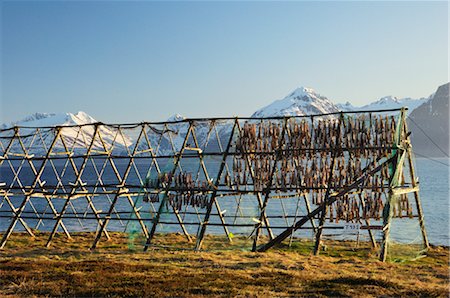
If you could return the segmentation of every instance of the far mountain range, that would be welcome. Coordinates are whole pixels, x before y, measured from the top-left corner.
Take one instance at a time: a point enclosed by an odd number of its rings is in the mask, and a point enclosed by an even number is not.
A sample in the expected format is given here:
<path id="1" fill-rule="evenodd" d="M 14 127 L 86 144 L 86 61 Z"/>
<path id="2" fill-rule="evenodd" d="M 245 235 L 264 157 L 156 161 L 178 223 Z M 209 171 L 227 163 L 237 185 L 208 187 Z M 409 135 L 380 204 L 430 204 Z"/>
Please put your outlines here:
<path id="1" fill-rule="evenodd" d="M 398 98 L 394 96 L 385 96 L 374 102 L 363 106 L 357 107 L 348 102 L 342 104 L 336 103 L 312 89 L 304 87 L 297 88 L 282 99 L 277 100 L 253 113 L 251 117 L 292 116 L 331 113 L 342 111 L 365 111 L 391 109 L 407 107 L 408 111 L 409 128 L 412 132 L 411 137 L 415 153 L 419 155 L 439 157 L 449 157 L 449 83 L 439 87 L 436 92 L 425 98 L 414 99 L 410 98 Z M 36 113 L 16 122 L 0 125 L 1 130 L 15 125 L 31 127 L 90 124 L 98 121 L 84 112 L 79 112 L 75 114 L 69 113 L 52 114 L 48 113 Z M 170 117 L 167 121 L 183 120 L 183 116 L 177 114 Z M 132 143 L 132 140 L 124 140 L 122 145 L 127 146 Z"/>

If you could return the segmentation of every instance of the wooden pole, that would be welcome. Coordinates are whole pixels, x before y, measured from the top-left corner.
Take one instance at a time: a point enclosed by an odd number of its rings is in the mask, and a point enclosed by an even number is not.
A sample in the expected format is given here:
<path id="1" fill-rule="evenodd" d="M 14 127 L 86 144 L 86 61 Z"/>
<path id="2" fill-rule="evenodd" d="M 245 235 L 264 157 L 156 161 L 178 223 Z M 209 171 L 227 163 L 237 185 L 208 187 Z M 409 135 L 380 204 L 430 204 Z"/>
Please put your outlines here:
<path id="1" fill-rule="evenodd" d="M 285 117 L 282 131 L 276 148 L 272 148 L 275 152 L 273 163 L 269 175 L 269 179 L 265 188 L 265 195 L 262 207 L 260 213 L 259 223 L 257 223 L 256 228 L 253 244 L 252 251 L 255 252 L 257 251 L 257 244 L 260 232 L 260 229 L 265 216 L 266 216 L 266 209 L 270 194 L 273 181 L 273 176 L 277 168 L 277 163 L 280 158 L 281 160 L 281 151 L 285 141 L 285 136 L 287 128 L 288 122 L 289 117 Z"/>
<path id="2" fill-rule="evenodd" d="M 417 190 L 413 192 L 417 209 L 419 219 L 419 223 L 423 240 L 424 245 L 427 249 L 430 247 L 425 226 L 424 216 L 421 202 L 419 193 L 417 180 L 414 166 L 412 158 L 412 154 L 413 154 L 409 136 L 407 130 L 407 124 L 405 120 L 404 128 L 404 132 L 407 137 L 406 144 L 407 152 L 406 152 L 408 163 L 412 187 Z"/>
<path id="3" fill-rule="evenodd" d="M 44 195 L 48 205 L 50 208 L 54 216 L 57 216 L 57 212 L 50 198 L 46 195 Z M 31 159 L 27 159 L 27 161 L 34 175 L 37 176 L 37 171 Z M 63 223 L 61 223 L 61 226 L 68 239 L 71 239 L 71 236 L 69 232 Z M 19 135 L 17 137 L 20 145 L 25 154 L 29 154 L 28 153 Z M 38 183 L 37 183 L 43 192 L 45 193 L 44 184 L 40 179 L 39 177 L 38 179 Z M 30 201 L 31 203 L 31 199 L 30 197 Z M 51 164 L 51 159 L 50 162 Z"/>
<path id="4" fill-rule="evenodd" d="M 339 153 L 339 148 L 342 147 L 341 132 L 341 126 L 343 119 L 343 114 L 341 114 L 339 118 L 338 126 L 338 130 L 336 138 L 336 143 L 334 144 L 334 148 L 331 148 L 332 159 L 331 164 L 329 175 L 327 183 L 327 188 L 324 199 L 324 207 L 322 210 L 318 228 L 316 232 L 316 239 L 314 249 L 314 255 L 319 255 L 322 233 L 325 222 L 327 210 L 327 205 L 325 205 L 329 198 L 331 189 L 331 184 L 333 180 L 334 176 L 334 170 L 336 162 L 336 158 Z"/>
<path id="5" fill-rule="evenodd" d="M 216 198 L 218 184 L 219 186 L 221 176 L 226 164 L 227 157 L 231 147 L 233 138 L 234 136 L 234 132 L 236 128 L 238 120 L 235 119 L 230 135 L 222 160 L 217 176 L 215 183 L 215 186 L 211 195 L 210 201 L 207 206 L 207 210 L 199 231 L 196 244 L 195 251 L 199 251 L 201 248 L 203 242 L 204 236 L 209 219 L 212 210 L 212 206 Z M 220 213 L 219 209 L 218 211 L 219 215 Z"/>
<path id="6" fill-rule="evenodd" d="M 373 234 L 370 224 L 370 220 L 366 218 L 364 219 L 366 224 L 370 240 L 371 240 L 372 247 L 375 248 L 377 247 L 377 243 Z M 361 195 L 361 193 L 358 193 L 359 200 L 361 205 L 364 210 L 365 208 L 365 203 Z"/>
<path id="7" fill-rule="evenodd" d="M 46 243 L 46 247 L 49 247 L 51 242 L 57 231 L 59 226 L 62 221 L 63 216 L 70 202 L 71 198 L 76 192 L 78 187 L 82 186 L 84 182 L 80 179 L 85 168 L 91 151 L 95 143 L 95 139 L 98 132 L 98 128 L 99 124 L 94 124 L 94 132 L 92 136 L 92 139 L 87 149 L 87 153 L 83 158 L 83 160 L 77 175 L 76 174 L 76 179 L 68 196 L 61 210 L 56 218 L 56 222 Z"/>
<path id="8" fill-rule="evenodd" d="M 406 116 L 406 110 L 402 109 L 398 126 L 396 131 L 395 142 L 398 147 L 394 155 L 395 157 L 394 161 L 391 165 L 392 167 L 392 171 L 390 179 L 390 188 L 388 198 L 384 207 L 383 212 L 383 238 L 381 248 L 380 257 L 380 261 L 385 262 L 387 257 L 390 232 L 391 225 L 393 214 L 393 205 L 398 198 L 398 195 L 394 194 L 393 189 L 398 186 L 403 170 L 404 158 L 406 152 L 404 148 L 404 141 L 406 140 L 401 137 L 403 136 L 407 137 L 404 133 L 404 128 Z"/>
<path id="9" fill-rule="evenodd" d="M 314 249 L 313 251 L 314 255 L 318 255 L 321 242 L 321 238 L 323 229 L 325 223 L 325 219 L 327 211 L 327 206 L 329 205 L 325 202 L 328 202 L 330 194 L 331 188 L 331 183 L 333 179 L 334 174 L 334 170 L 336 158 L 337 153 L 335 148 L 332 154 L 333 154 L 332 159 L 330 170 L 329 177 L 327 184 L 328 185 L 324 199 L 324 202 L 322 203 L 323 207 L 321 210 L 320 220 L 317 229 L 315 237 L 316 238 L 315 243 Z"/>
<path id="10" fill-rule="evenodd" d="M 212 200 L 218 212 L 218 215 L 223 226 L 224 232 L 229 242 L 232 242 L 232 239 L 230 235 L 224 218 L 221 210 L 220 206 L 215 197 L 214 191 L 215 191 L 216 194 L 218 192 L 214 190 L 213 190 L 214 199 Z M 211 182 L 208 171 L 207 170 L 201 154 L 199 154 L 199 156 L 200 164 L 208 184 L 212 183 Z M 199 144 L 197 140 L 195 132 L 195 128 L 193 126 L 192 130 L 192 134 L 195 146 L 198 148 L 200 148 Z M 219 172 L 215 183 L 214 188 L 217 188 L 220 182 L 220 177 L 221 179 L 222 172 Z M 234 128 L 233 126 L 232 133 L 233 134 L 234 132 Z M 223 168 L 222 166 L 222 170 L 223 172 Z"/>
<path id="11" fill-rule="evenodd" d="M 26 204 L 30 198 L 33 193 L 33 191 L 37 184 L 39 179 L 43 172 L 48 159 L 59 137 L 61 132 L 61 128 L 58 128 L 54 138 L 46 154 L 46 158 L 43 161 L 40 168 L 31 185 L 31 191 L 27 192 L 19 208 L 15 213 L 13 218 L 8 228 L 4 234 L 0 243 L 0 249 L 3 249 L 8 239 L 13 231 L 16 224 L 22 213 L 25 208 Z"/>
<path id="12" fill-rule="evenodd" d="M 253 169 L 249 155 L 245 152 L 243 152 L 243 157 L 244 157 L 247 164 L 252 181 L 254 186 L 255 186 L 255 181 L 257 180 L 255 174 L 254 169 Z M 263 216 L 264 223 L 265 225 L 270 239 L 273 239 L 274 237 L 273 233 L 271 229 L 269 220 L 265 214 Z M 263 199 L 260 191 L 255 191 L 255 187 L 253 187 L 255 192 L 259 208 L 260 208 L 261 211 L 263 207 Z M 242 137 L 241 128 L 241 127 L 238 121 L 237 125 L 239 136 L 240 139 Z"/>
<path id="13" fill-rule="evenodd" d="M 174 157 L 174 165 L 170 173 L 170 177 L 165 189 L 158 211 L 153 219 L 153 223 L 143 251 L 147 251 L 150 244 L 153 238 L 161 215 L 164 210 L 164 206 L 166 203 L 170 186 L 173 180 L 173 177 L 176 171 L 178 164 L 181 159 L 189 137 L 192 128 L 193 122 L 189 122 L 189 127 L 187 131 L 181 147 L 179 152 Z M 187 238 L 188 242 L 191 242 L 192 240 L 190 236 L 185 229 L 183 224 L 182 226 L 183 231 Z M 180 214 L 176 213 L 178 216 Z"/>
<path id="14" fill-rule="evenodd" d="M 138 148 L 139 142 L 142 137 L 144 129 L 143 125 L 136 142 L 128 164 L 122 177 L 122 179 L 118 186 L 118 189 L 113 199 L 109 209 L 97 232 L 93 243 L 90 249 L 93 250 L 95 249 L 101 237 L 103 230 L 105 230 L 111 218 L 111 215 L 122 191 L 126 191 L 125 182 L 130 172 L 133 161 L 134 156 Z"/>
<path id="15" fill-rule="evenodd" d="M 19 131 L 20 130 L 16 129 L 14 131 L 14 135 L 5 149 L 3 154 L 3 158 L 0 161 L 0 165 L 2 165 L 5 159 L 6 160 L 7 159 L 9 150 L 11 149 L 13 143 L 19 132 Z M 32 231 L 23 219 L 19 217 L 18 219 L 27 232 L 31 237 L 35 237 L 34 233 Z M 10 200 L 8 196 L 8 190 L 6 190 L 4 196 L 5 199 L 13 212 L 14 213 L 16 212 L 16 208 Z M 9 165 L 14 174 L 14 175 L 18 177 L 18 173 L 15 172 L 11 164 Z"/>

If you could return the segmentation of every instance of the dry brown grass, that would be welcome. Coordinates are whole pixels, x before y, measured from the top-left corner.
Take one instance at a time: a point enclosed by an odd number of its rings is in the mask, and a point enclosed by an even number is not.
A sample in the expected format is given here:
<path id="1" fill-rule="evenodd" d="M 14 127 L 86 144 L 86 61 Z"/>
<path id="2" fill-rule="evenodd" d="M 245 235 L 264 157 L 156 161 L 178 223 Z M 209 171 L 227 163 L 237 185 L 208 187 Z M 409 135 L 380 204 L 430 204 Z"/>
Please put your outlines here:
<path id="1" fill-rule="evenodd" d="M 61 236 L 57 236 L 51 249 L 43 248 L 47 235 L 39 234 L 35 240 L 19 233 L 13 235 L 4 250 L 0 251 L 0 296 L 68 296 L 77 297 L 106 296 L 189 297 L 214 296 L 261 297 L 310 296 L 317 297 L 330 296 L 353 297 L 386 296 L 421 297 L 449 297 L 448 259 L 449 248 L 433 247 L 426 258 L 398 263 L 382 263 L 376 260 L 376 254 L 365 247 L 353 250 L 348 243 L 329 242 L 329 249 L 320 256 L 311 256 L 310 251 L 311 243 L 297 241 L 292 248 L 283 247 L 264 253 L 254 253 L 237 249 L 241 244 L 239 239 L 227 247 L 219 247 L 217 238 L 209 236 L 205 244 L 206 251 L 195 253 L 189 250 L 172 250 L 152 248 L 146 253 L 130 250 L 124 234 L 115 234 L 112 241 L 100 243 L 98 250 L 91 252 L 87 249 L 94 235 L 88 233 L 75 235 L 73 242 Z M 157 236 L 157 244 L 181 246 L 186 242 L 181 235 Z"/>

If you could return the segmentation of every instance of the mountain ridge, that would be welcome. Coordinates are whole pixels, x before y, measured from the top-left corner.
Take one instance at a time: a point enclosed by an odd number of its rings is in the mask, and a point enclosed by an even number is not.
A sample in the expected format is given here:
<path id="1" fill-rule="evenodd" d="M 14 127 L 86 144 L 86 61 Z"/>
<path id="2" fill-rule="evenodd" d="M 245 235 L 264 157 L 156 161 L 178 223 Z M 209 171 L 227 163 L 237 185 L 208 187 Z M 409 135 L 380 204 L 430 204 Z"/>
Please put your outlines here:
<path id="1" fill-rule="evenodd" d="M 434 105 L 426 106 L 436 96 L 441 97 L 445 91 L 440 90 L 440 86 L 437 91 L 427 98 L 414 99 L 410 98 L 400 98 L 393 96 L 385 96 L 376 101 L 361 107 L 355 107 L 349 102 L 342 104 L 336 104 L 327 97 L 322 95 L 313 89 L 306 87 L 300 87 L 295 89 L 282 99 L 276 100 L 270 104 L 255 111 L 252 115 L 253 118 L 279 116 L 299 116 L 315 114 L 322 114 L 335 113 L 341 111 L 374 110 L 400 108 L 407 105 L 409 109 L 408 113 L 412 113 L 420 107 L 422 109 L 430 109 Z M 0 125 L 0 129 L 5 129 L 10 128 L 15 125 L 27 127 L 41 127 L 64 126 L 80 125 L 97 123 L 97 120 L 83 111 L 75 113 L 35 113 L 13 123 Z M 113 142 L 124 148 L 131 146 L 135 143 L 132 139 L 128 138 L 116 141 L 117 132 L 113 128 L 106 126 L 101 126 L 102 133 L 107 137 L 109 145 Z M 169 138 L 164 137 L 161 142 L 160 136 L 149 131 L 148 134 L 152 143 L 161 143 L 159 150 L 161 154 L 173 152 Z M 183 134 L 185 134 L 189 125 L 185 122 L 178 125 L 169 124 L 169 128 L 173 127 L 176 132 L 176 136 L 171 137 L 176 149 L 180 146 L 183 141 Z M 206 137 L 209 127 L 199 123 L 195 129 L 199 137 Z M 63 132 L 65 138 L 71 140 L 76 138 L 76 133 L 75 128 L 71 130 L 67 128 Z M 167 119 L 168 122 L 175 122 L 185 120 L 185 117 L 177 113 Z M 418 137 L 413 138 L 413 144 L 419 148 L 421 143 L 428 143 L 422 138 Z M 88 125 L 84 131 L 86 135 L 93 134 Z M 419 122 L 423 122 L 426 127 L 426 121 L 418 116 L 414 116 Z M 221 128 L 225 135 L 228 128 Z M 420 133 L 416 130 L 413 135 L 418 136 Z M 100 144 L 95 144 L 95 147 L 101 147 Z M 85 145 L 79 143 L 80 148 Z M 429 131 L 434 131 L 430 127 Z M 222 140 L 222 135 L 218 137 Z M 442 131 L 442 123 L 440 130 Z M 424 118 L 432 116 L 429 115 Z"/>
<path id="2" fill-rule="evenodd" d="M 278 99 L 254 112 L 250 117 L 295 116 L 300 116 L 314 114 L 321 114 L 361 110 L 371 110 L 401 108 L 406 105 L 409 109 L 409 113 L 428 101 L 433 97 L 434 93 L 427 97 L 416 99 L 408 97 L 404 98 L 400 98 L 391 95 L 385 96 L 371 103 L 361 106 L 355 106 L 348 101 L 344 103 L 335 103 L 327 97 L 322 95 L 312 88 L 303 86 L 295 89 L 282 99 Z M 14 126 L 34 126 L 38 127 L 49 126 L 64 126 L 88 124 L 99 122 L 84 111 L 80 111 L 74 114 L 72 113 L 47 113 L 37 112 L 27 116 L 20 120 L 12 122 L 8 124 L 1 124 L 0 129 L 5 129 Z M 177 113 L 167 118 L 167 122 L 181 121 L 187 118 Z"/>

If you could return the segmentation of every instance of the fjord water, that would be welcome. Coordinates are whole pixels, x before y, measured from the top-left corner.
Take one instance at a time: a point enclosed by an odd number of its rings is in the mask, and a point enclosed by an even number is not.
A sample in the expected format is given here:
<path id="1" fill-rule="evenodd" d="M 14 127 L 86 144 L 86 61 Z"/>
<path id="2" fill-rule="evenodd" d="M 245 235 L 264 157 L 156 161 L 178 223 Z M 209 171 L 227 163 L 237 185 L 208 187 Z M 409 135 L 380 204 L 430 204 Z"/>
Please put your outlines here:
<path id="1" fill-rule="evenodd" d="M 420 194 L 424 212 L 426 227 L 430 243 L 437 245 L 449 245 L 449 159 L 437 159 L 433 160 L 418 158 L 414 161 L 420 185 Z M 250 234 L 255 223 L 253 219 L 259 218 L 259 212 L 258 207 L 244 200 L 240 204 L 241 211 L 236 209 L 237 202 L 233 198 L 218 198 L 227 222 L 233 221 L 233 215 L 239 212 L 246 217 L 234 221 L 234 223 L 249 225 L 245 227 L 233 228 L 229 227 L 229 231 L 235 234 L 240 233 Z M 68 209 L 63 221 L 70 231 L 95 231 L 97 223 L 90 212 L 85 199 L 76 199 Z M 284 199 L 282 200 L 270 200 L 267 209 L 267 214 L 278 215 L 285 213 L 291 216 L 287 219 L 274 217 L 270 220 L 271 226 L 278 227 L 273 229 L 275 234 L 281 232 L 286 225 L 291 225 L 296 219 L 295 215 L 297 206 L 297 199 Z M 393 220 L 391 240 L 407 243 L 420 241 L 421 237 L 417 219 L 402 218 Z M 34 205 L 27 205 L 25 219 L 32 228 L 37 226 L 42 230 L 51 230 L 54 220 L 44 220 L 40 222 L 34 219 L 33 208 L 45 213 L 47 218 L 52 218 L 53 215 L 44 199 L 33 199 Z M 5 231 L 10 222 L 11 210 L 4 198 L 0 198 L 0 230 Z M 342 239 L 355 238 L 354 234 L 347 234 L 341 230 L 326 230 L 323 235 Z M 125 231 L 127 215 L 121 215 L 122 221 L 111 221 L 107 228 L 111 230 Z M 122 214 L 130 213 L 130 206 L 126 199 L 118 200 L 115 211 Z M 107 197 L 94 197 L 95 207 L 105 213 L 108 209 L 109 203 L 105 204 Z M 97 178 L 94 168 L 86 168 L 86 174 L 83 179 L 86 182 L 95 183 Z M 29 168 L 25 167 L 21 171 L 23 176 L 21 180 L 26 185 L 30 183 L 33 176 Z M 163 225 L 158 225 L 158 230 L 162 232 L 180 232 L 178 225 Z M 42 180 L 47 182 L 47 185 L 55 185 L 56 181 L 51 176 L 51 171 L 45 172 Z M 298 230 L 295 235 L 302 237 L 310 237 L 312 234 L 311 230 Z M 161 216 L 161 221 L 177 222 L 174 216 L 168 213 Z M 184 218 L 184 222 L 199 222 L 201 219 L 195 215 L 188 215 Z M 223 233 L 222 227 L 216 226 L 208 226 L 208 233 Z M 11 173 L 0 172 L 0 181 L 12 181 Z M 53 199 L 56 210 L 61 210 L 64 200 L 60 199 Z M 88 216 L 92 219 L 83 220 L 81 224 L 74 216 L 75 208 L 79 216 Z M 196 234 L 198 226 L 194 225 L 187 225 L 189 233 Z M 146 163 L 136 163 L 140 173 L 145 173 Z M 22 198 L 16 197 L 10 197 L 15 207 L 19 206 Z M 73 174 L 66 173 L 66 182 L 75 180 Z M 197 170 L 190 164 L 185 164 L 183 169 L 193 171 Z M 127 161 L 123 160 L 118 164 L 119 172 L 126 165 Z M 306 214 L 304 204 L 299 205 L 299 214 Z M 220 223 L 218 216 L 212 217 L 209 223 Z M 381 233 L 378 229 L 375 234 L 377 240 L 381 240 Z M 152 210 L 150 209 L 142 216 L 148 219 Z M 131 225 L 131 229 L 139 229 L 135 220 Z M 16 226 L 16 230 L 24 230 L 19 222 Z M 380 225 L 381 221 L 371 221 L 372 225 Z M 361 236 L 367 239 L 367 233 L 361 230 Z M 112 177 L 103 177 L 104 183 Z M 133 179 L 139 187 L 139 182 L 137 178 Z M 218 165 L 218 160 L 214 160 L 214 164 Z M 141 210 L 149 209 L 148 205 Z M 64 166 L 57 163 L 56 167 Z M 341 220 L 340 225 L 345 225 Z M 148 220 L 146 224 L 152 224 Z"/>
<path id="2" fill-rule="evenodd" d="M 416 158 L 416 166 L 417 174 L 420 184 L 420 194 L 424 212 L 425 222 L 430 243 L 438 245 L 449 245 L 449 171 L 450 159 L 446 158 L 437 158 L 433 161 L 423 158 Z"/>

